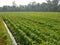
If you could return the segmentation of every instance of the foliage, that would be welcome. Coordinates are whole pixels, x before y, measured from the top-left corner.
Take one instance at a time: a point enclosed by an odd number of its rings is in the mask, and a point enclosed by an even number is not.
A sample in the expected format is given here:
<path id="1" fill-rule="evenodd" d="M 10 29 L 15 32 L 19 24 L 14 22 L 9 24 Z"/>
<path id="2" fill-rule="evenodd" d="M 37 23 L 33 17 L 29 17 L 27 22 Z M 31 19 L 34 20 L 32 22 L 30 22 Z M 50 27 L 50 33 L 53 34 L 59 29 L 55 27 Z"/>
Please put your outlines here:
<path id="1" fill-rule="evenodd" d="M 47 0 L 47 2 L 43 2 L 42 4 L 34 2 L 32 2 L 27 5 L 21 5 L 17 7 L 15 4 L 15 2 L 13 6 L 6 6 L 6 5 L 2 7 L 0 7 L 0 12 L 9 12 L 7 11 L 12 12 L 60 12 L 60 4 L 59 0 L 54 0 L 50 1 L 52 0 Z"/>
<path id="2" fill-rule="evenodd" d="M 51 12 L 52 13 L 48 12 L 44 13 L 45 12 L 34 12 L 36 13 L 32 12 L 28 12 L 30 13 L 25 12 L 17 13 L 19 12 L 15 13 L 17 12 L 13 13 L 15 12 L 11 13 L 12 12 L 8 13 L 0 13 L 2 15 L 2 19 L 4 19 L 4 20 L 8 26 L 8 27 L 14 36 L 18 44 L 19 45 L 60 45 L 60 13 L 56 12 L 57 13 Z"/>

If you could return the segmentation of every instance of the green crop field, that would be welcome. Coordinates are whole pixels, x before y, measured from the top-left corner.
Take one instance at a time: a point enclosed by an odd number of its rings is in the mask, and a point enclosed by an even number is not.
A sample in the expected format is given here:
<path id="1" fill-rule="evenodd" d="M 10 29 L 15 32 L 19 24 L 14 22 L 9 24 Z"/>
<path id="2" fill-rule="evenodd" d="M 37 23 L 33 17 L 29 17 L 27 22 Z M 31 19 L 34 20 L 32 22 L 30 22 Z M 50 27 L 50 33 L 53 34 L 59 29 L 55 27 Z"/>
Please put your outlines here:
<path id="1" fill-rule="evenodd" d="M 60 45 L 60 13 L 58 12 L 12 12 L 14 13 L 10 12 L 4 12 L 6 13 L 1 12 L 0 15 L 0 16 L 2 19 L 3 20 L 4 20 L 11 32 L 16 40 L 16 41 L 18 44 L 19 45 Z"/>

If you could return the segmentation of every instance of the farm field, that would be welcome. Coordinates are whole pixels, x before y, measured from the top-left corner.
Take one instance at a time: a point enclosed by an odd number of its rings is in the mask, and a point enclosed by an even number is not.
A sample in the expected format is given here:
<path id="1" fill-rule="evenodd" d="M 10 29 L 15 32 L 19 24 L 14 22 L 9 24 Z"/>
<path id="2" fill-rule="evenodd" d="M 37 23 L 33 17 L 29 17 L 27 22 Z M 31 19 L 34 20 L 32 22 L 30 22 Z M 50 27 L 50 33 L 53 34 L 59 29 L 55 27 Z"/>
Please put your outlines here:
<path id="1" fill-rule="evenodd" d="M 10 12 L 4 12 L 6 13 L 1 12 L 0 14 L 0 18 L 1 16 L 2 20 L 4 20 L 4 21 L 7 25 L 11 32 L 15 38 L 18 44 L 19 45 L 60 45 L 60 13 L 58 12 L 12 12 L 14 13 Z"/>

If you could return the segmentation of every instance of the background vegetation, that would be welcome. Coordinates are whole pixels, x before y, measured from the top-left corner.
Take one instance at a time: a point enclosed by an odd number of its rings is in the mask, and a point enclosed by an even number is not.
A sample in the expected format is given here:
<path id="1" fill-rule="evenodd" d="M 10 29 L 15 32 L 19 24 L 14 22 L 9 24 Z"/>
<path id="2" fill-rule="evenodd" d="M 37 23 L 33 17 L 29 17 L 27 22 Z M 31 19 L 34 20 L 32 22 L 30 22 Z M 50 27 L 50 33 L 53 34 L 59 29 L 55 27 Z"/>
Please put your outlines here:
<path id="1" fill-rule="evenodd" d="M 34 2 L 31 3 L 27 5 L 20 5 L 18 8 L 15 4 L 15 3 L 14 1 L 13 6 L 6 6 L 0 7 L 0 12 L 7 12 L 5 11 L 9 12 L 7 11 L 12 12 L 26 12 L 24 11 L 29 12 L 60 12 L 60 0 L 45 0 L 47 1 L 42 3 L 42 4 Z"/>

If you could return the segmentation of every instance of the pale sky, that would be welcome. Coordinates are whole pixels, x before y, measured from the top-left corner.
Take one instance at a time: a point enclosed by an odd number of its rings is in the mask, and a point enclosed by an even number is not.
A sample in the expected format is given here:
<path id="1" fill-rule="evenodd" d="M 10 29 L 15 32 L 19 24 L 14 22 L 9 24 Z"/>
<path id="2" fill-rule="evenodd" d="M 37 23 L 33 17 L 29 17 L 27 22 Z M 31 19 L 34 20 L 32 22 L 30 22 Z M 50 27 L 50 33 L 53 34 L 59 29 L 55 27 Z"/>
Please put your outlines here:
<path id="1" fill-rule="evenodd" d="M 37 3 L 41 3 L 47 1 L 45 0 L 15 0 L 15 1 L 16 4 L 18 5 L 22 4 L 20 5 L 26 5 L 30 3 L 31 2 L 36 1 Z M 4 5 L 8 5 L 12 6 L 12 3 L 14 0 L 4 0 L 0 0 L 0 7 Z"/>

